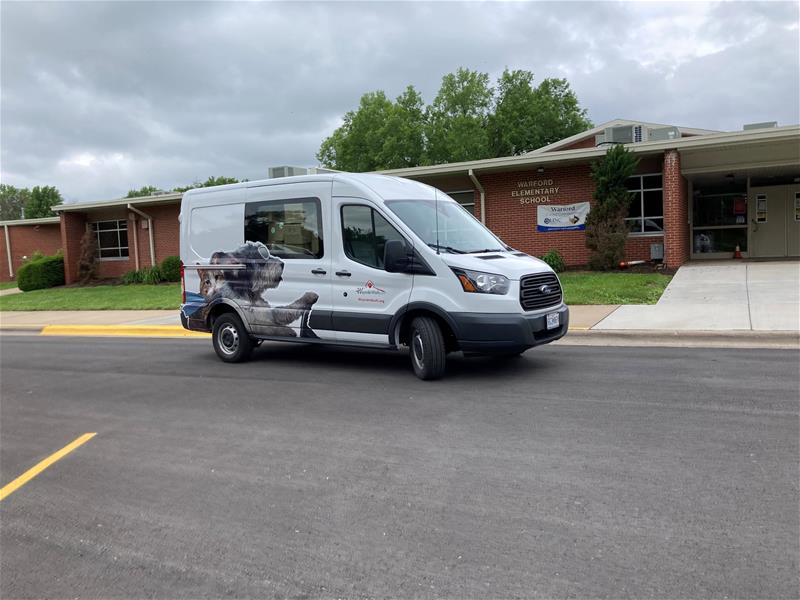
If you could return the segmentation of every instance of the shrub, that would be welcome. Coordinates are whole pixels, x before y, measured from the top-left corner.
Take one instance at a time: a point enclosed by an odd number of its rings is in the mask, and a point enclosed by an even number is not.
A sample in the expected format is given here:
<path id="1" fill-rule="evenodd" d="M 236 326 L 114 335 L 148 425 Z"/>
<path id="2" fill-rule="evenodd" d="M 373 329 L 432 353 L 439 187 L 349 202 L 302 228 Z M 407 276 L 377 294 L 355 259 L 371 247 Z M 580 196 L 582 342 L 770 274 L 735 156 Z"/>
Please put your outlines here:
<path id="1" fill-rule="evenodd" d="M 34 260 L 30 260 L 20 267 L 17 274 L 17 284 L 20 290 L 25 291 L 48 288 L 65 284 L 63 255 L 59 254 L 52 256 L 46 256 Z"/>
<path id="2" fill-rule="evenodd" d="M 551 249 L 545 254 L 540 258 L 547 264 L 557 273 L 563 272 L 566 266 L 563 258 L 559 252 L 555 249 Z"/>
<path id="3" fill-rule="evenodd" d="M 162 262 L 160 266 L 161 275 L 164 281 L 171 282 L 176 282 L 180 281 L 180 266 L 181 262 L 179 256 L 167 256 Z"/>
<path id="4" fill-rule="evenodd" d="M 132 270 L 127 272 L 123 275 L 122 280 L 123 284 L 129 285 L 134 284 L 139 284 L 143 282 L 143 276 L 142 271 Z"/>
<path id="5" fill-rule="evenodd" d="M 142 279 L 142 283 L 154 285 L 160 283 L 163 279 L 162 274 L 158 266 L 153 266 L 141 270 Z"/>
<path id="6" fill-rule="evenodd" d="M 591 174 L 596 186 L 594 197 L 596 201 L 586 219 L 586 246 L 591 252 L 589 260 L 590 269 L 605 270 L 616 268 L 624 256 L 624 248 L 628 235 L 628 229 L 625 221 L 632 196 L 626 187 L 626 179 L 635 172 L 639 160 L 621 144 L 610 148 L 603 159 L 591 165 Z"/>
<path id="7" fill-rule="evenodd" d="M 87 227 L 81 239 L 80 244 L 81 253 L 78 264 L 78 277 L 82 283 L 88 283 L 96 277 L 97 273 L 97 239 L 95 231 L 91 227 Z"/>

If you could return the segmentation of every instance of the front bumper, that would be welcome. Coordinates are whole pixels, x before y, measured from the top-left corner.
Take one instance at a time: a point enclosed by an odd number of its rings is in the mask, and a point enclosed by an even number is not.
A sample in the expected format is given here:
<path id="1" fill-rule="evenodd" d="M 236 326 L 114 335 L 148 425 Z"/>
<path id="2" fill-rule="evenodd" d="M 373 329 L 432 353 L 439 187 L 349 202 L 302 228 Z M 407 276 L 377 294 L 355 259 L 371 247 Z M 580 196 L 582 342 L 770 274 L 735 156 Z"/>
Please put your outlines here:
<path id="1" fill-rule="evenodd" d="M 491 354 L 522 351 L 535 346 L 549 343 L 559 339 L 567 333 L 569 322 L 569 309 L 565 304 L 550 310 L 543 311 L 534 315 L 519 315 L 488 313 L 450 313 L 455 326 L 459 347 L 462 351 Z M 546 330 L 546 313 L 558 312 L 560 316 L 560 327 L 550 330 Z"/>

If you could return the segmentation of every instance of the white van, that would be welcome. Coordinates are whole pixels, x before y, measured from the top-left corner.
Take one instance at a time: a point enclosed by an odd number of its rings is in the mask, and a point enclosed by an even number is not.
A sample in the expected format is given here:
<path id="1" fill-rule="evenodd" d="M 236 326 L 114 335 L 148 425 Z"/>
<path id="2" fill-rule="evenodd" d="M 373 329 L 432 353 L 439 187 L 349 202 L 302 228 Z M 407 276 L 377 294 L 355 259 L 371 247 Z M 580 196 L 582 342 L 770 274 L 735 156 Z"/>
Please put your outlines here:
<path id="1" fill-rule="evenodd" d="M 407 179 L 371 174 L 340 173 L 275 179 L 191 190 L 183 195 L 180 223 L 183 295 L 181 318 L 185 329 L 211 332 L 215 351 L 224 362 L 243 361 L 263 339 L 392 349 L 408 346 L 415 374 L 425 380 L 443 376 L 446 353 L 517 355 L 531 347 L 560 339 L 568 330 L 568 314 L 558 277 L 545 262 L 508 247 L 454 200 L 435 188 Z"/>

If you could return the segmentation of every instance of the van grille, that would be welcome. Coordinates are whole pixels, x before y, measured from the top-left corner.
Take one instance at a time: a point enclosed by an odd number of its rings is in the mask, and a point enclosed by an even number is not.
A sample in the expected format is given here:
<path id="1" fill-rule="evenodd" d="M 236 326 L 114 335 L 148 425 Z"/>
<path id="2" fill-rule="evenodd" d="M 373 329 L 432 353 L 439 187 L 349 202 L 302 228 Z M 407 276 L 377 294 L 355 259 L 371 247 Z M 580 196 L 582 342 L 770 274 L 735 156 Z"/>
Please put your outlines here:
<path id="1" fill-rule="evenodd" d="M 562 298 L 562 291 L 557 278 L 553 273 L 543 273 L 523 276 L 520 281 L 520 303 L 524 310 L 529 311 L 560 305 Z M 544 292 L 540 288 L 547 286 Z"/>

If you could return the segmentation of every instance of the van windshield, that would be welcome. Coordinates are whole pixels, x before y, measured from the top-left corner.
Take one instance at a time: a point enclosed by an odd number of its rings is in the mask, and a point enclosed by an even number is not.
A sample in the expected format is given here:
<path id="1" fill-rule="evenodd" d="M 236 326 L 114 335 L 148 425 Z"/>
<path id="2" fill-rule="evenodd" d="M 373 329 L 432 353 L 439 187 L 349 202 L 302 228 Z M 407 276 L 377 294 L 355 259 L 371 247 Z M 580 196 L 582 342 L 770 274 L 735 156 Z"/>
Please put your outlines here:
<path id="1" fill-rule="evenodd" d="M 427 244 L 432 247 L 455 253 L 472 253 L 505 250 L 505 245 L 459 204 L 442 193 L 439 197 L 438 203 L 433 200 L 386 200 L 385 205 Z M 438 237 L 437 232 L 437 203 L 438 205 Z"/>

